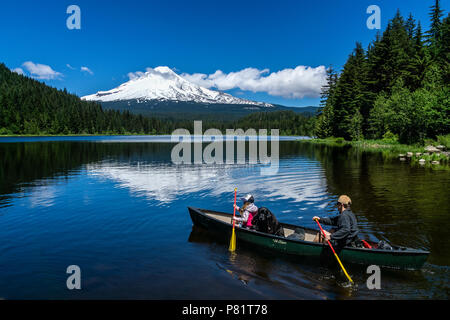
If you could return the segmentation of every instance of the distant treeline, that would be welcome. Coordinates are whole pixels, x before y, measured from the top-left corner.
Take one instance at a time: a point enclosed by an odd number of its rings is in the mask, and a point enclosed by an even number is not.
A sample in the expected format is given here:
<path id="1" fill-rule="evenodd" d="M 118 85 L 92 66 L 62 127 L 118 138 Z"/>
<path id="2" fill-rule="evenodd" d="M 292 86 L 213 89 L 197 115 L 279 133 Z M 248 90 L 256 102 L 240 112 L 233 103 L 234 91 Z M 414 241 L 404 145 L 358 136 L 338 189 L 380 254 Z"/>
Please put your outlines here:
<path id="1" fill-rule="evenodd" d="M 255 128 L 257 135 L 260 129 L 267 129 L 267 134 L 271 135 L 271 129 L 279 129 L 279 135 L 288 135 L 311 136 L 314 134 L 315 118 L 313 114 L 300 114 L 293 111 L 269 111 L 267 112 L 256 112 L 243 117 L 235 121 L 218 120 L 214 121 L 208 120 L 202 122 L 202 128 L 203 130 L 211 128 L 219 129 L 224 134 L 226 133 L 226 129 L 243 129 L 244 131 Z M 194 121 L 171 121 L 179 127 L 189 130 L 192 134 L 194 131 Z"/>
<path id="2" fill-rule="evenodd" d="M 169 134 L 178 128 L 184 128 L 193 132 L 194 121 L 155 117 L 148 117 L 133 114 L 128 111 L 104 110 L 99 103 L 83 101 L 77 96 L 69 93 L 65 90 L 58 90 L 33 79 L 10 71 L 4 64 L 0 64 L 0 135 L 27 135 L 90 134 Z M 203 121 L 203 130 L 210 128 L 216 128 L 225 132 L 225 129 L 231 128 L 280 129 L 280 134 L 289 135 L 312 135 L 314 126 L 314 117 L 306 115 L 298 114 L 291 111 L 275 111 L 251 114 L 235 121 L 220 119 Z"/>
<path id="3" fill-rule="evenodd" d="M 259 130 L 260 129 L 280 129 L 280 135 L 293 135 L 312 136 L 314 133 L 315 120 L 314 116 L 310 116 L 303 114 L 296 113 L 292 111 L 275 111 L 273 112 L 260 112 L 251 114 L 242 118 L 234 123 L 232 127 L 245 129 L 252 128 Z M 267 134 L 271 134 L 269 130 Z"/>
<path id="4" fill-rule="evenodd" d="M 420 143 L 426 139 L 450 133 L 450 14 L 443 18 L 444 14 L 440 7 L 440 1 L 436 0 L 430 11 L 431 28 L 423 34 L 420 22 L 416 22 L 412 15 L 405 20 L 398 11 L 383 33 L 378 35 L 365 52 L 360 42 L 349 57 L 340 75 L 331 66 L 328 70 L 327 84 L 322 91 L 322 110 L 317 119 L 315 132 L 318 137 L 342 137 L 348 140 L 393 138 L 407 144 Z"/>

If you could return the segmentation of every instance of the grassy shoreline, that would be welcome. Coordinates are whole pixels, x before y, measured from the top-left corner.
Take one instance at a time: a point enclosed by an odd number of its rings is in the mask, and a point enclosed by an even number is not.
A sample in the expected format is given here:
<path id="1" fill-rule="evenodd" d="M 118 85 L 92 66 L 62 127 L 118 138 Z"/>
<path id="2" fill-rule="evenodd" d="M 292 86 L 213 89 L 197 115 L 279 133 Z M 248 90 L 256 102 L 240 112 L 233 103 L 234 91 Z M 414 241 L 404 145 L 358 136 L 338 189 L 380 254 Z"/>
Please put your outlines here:
<path id="1" fill-rule="evenodd" d="M 439 161 L 439 164 L 449 166 L 450 164 L 450 160 L 448 154 L 444 152 L 434 153 L 429 153 L 424 149 L 429 145 L 435 146 L 440 144 L 440 141 L 427 141 L 425 146 L 417 145 L 411 145 L 401 144 L 396 141 L 376 140 L 347 141 L 341 138 L 332 138 L 323 139 L 315 138 L 308 140 L 299 140 L 306 143 L 324 144 L 332 146 L 350 146 L 353 148 L 359 149 L 363 151 L 381 152 L 386 156 L 390 158 L 407 159 L 413 164 L 418 163 L 420 159 L 424 159 L 426 164 L 431 163 L 434 161 Z M 408 152 L 413 154 L 408 157 Z"/>

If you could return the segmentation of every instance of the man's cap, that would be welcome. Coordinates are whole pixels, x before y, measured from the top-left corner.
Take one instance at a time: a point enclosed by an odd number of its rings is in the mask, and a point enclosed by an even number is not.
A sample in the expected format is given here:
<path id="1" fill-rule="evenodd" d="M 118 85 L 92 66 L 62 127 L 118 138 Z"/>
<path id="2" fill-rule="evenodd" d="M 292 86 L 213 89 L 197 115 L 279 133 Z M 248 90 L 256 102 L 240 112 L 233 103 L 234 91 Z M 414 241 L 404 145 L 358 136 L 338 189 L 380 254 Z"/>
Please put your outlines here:
<path id="1" fill-rule="evenodd" d="M 337 202 L 342 204 L 345 205 L 351 205 L 351 199 L 346 195 L 342 195 L 339 197 Z"/>

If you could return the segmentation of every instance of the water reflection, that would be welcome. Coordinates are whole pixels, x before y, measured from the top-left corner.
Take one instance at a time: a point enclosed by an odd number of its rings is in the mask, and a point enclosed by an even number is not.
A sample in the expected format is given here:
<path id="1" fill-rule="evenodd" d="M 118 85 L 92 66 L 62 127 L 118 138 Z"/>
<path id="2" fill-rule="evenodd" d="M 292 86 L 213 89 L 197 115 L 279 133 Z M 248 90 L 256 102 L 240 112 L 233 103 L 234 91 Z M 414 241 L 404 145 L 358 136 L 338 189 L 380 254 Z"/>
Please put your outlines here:
<path id="1" fill-rule="evenodd" d="M 139 162 L 135 163 L 104 162 L 87 165 L 88 174 L 101 178 L 111 179 L 123 188 L 129 188 L 133 194 L 144 195 L 150 199 L 159 201 L 168 204 L 178 199 L 182 195 L 198 193 L 206 193 L 211 196 L 220 197 L 229 193 L 235 186 L 239 186 L 239 193 L 254 193 L 259 202 L 274 202 L 283 200 L 289 202 L 290 206 L 283 209 L 283 213 L 299 214 L 297 212 L 313 207 L 319 209 L 324 209 L 330 200 L 326 191 L 326 181 L 320 165 L 314 162 L 289 160 L 286 164 L 281 166 L 279 174 L 272 176 L 260 176 L 258 165 L 182 165 L 178 166 L 167 164 Z"/>
<path id="2" fill-rule="evenodd" d="M 32 206 L 52 206 L 55 190 L 51 185 L 53 180 L 70 176 L 82 168 L 86 169 L 88 175 L 116 182 L 119 187 L 129 189 L 131 195 L 142 195 L 154 201 L 156 205 L 170 205 L 181 198 L 195 194 L 197 199 L 204 200 L 213 198 L 214 208 L 228 210 L 230 199 L 229 193 L 237 186 L 240 193 L 254 193 L 260 205 L 270 206 L 286 222 L 314 225 L 308 218 L 314 215 L 336 214 L 332 205 L 339 194 L 349 194 L 353 201 L 353 207 L 364 235 L 373 240 L 380 239 L 389 240 L 395 243 L 426 249 L 439 253 L 431 257 L 435 263 L 450 265 L 450 237 L 442 239 L 440 230 L 450 228 L 450 219 L 445 218 L 450 209 L 448 201 L 450 186 L 450 173 L 445 171 L 435 171 L 385 159 L 381 153 L 362 153 L 347 147 L 333 147 L 286 141 L 280 143 L 280 169 L 277 175 L 261 177 L 259 165 L 193 165 L 175 166 L 170 163 L 170 152 L 173 144 L 160 142 L 167 138 L 150 137 L 159 143 L 135 143 L 143 137 L 127 138 L 128 143 L 112 143 L 118 138 L 112 137 L 110 143 L 103 143 L 107 138 L 98 136 L 97 141 L 79 142 L 45 142 L 0 144 L 0 207 L 10 205 L 10 195 L 22 193 L 27 186 L 37 185 L 47 180 L 45 187 L 34 189 L 30 194 Z"/>
<path id="3" fill-rule="evenodd" d="M 219 287 L 223 297 L 282 298 L 394 298 L 405 297 L 446 298 L 449 291 L 450 239 L 445 230 L 450 227 L 449 208 L 450 173 L 412 166 L 384 158 L 382 153 L 361 153 L 346 147 L 341 148 L 286 141 L 280 143 L 280 171 L 274 176 L 260 176 L 260 165 L 174 165 L 169 161 L 172 144 L 161 141 L 154 143 L 139 143 L 134 140 L 119 144 L 103 138 L 96 141 L 25 142 L 0 144 L 0 257 L 7 263 L 0 267 L 0 289 L 0 297 L 23 297 L 29 282 L 37 284 L 33 289 L 36 297 L 47 297 L 45 292 L 52 292 L 51 297 L 66 297 L 67 293 L 42 284 L 41 279 L 57 287 L 53 273 L 76 260 L 92 268 L 93 280 L 102 291 L 91 291 L 93 297 L 100 297 L 100 292 L 109 297 L 193 297 L 206 298 L 206 294 L 219 298 Z M 195 233 L 186 209 L 188 205 L 227 211 L 232 210 L 233 190 L 237 185 L 239 194 L 250 193 L 255 194 L 257 205 L 269 207 L 281 221 L 313 227 L 312 216 L 335 214 L 334 204 L 339 194 L 347 194 L 353 199 L 353 207 L 364 237 L 374 239 L 387 239 L 396 244 L 431 250 L 429 262 L 419 273 L 383 272 L 383 291 L 374 293 L 361 288 L 353 293 L 339 286 L 339 279 L 315 262 L 303 259 L 293 261 L 275 258 L 271 254 L 244 247 L 233 257 L 227 252 L 228 244 L 216 242 L 209 236 Z M 364 270 L 351 267 L 352 277 L 364 285 L 367 275 Z M 178 292 L 181 282 L 188 290 L 185 296 Z M 131 278 L 135 281 L 134 289 L 125 289 Z M 213 289 L 206 280 L 219 278 Z M 112 283 L 99 285 L 105 279 L 117 279 Z M 178 270 L 192 274 L 190 279 L 185 278 Z M 100 273 L 98 265 L 107 266 Z M 230 290 L 229 279 L 235 283 Z"/>
<path id="4" fill-rule="evenodd" d="M 57 187 L 52 185 L 44 185 L 38 188 L 37 188 L 32 192 L 31 193 L 29 197 L 30 202 L 30 206 L 31 208 L 38 207 L 50 207 L 54 205 L 55 198 L 57 197 L 56 192 L 57 194 Z"/>

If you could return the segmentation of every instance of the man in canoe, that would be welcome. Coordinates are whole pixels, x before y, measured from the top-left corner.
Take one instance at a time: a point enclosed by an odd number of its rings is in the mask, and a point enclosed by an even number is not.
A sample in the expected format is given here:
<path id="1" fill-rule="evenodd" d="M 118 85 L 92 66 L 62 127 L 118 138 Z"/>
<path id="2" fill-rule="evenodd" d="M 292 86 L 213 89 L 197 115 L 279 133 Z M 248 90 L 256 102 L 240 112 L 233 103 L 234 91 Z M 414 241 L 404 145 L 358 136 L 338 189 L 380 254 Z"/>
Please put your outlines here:
<path id="1" fill-rule="evenodd" d="M 240 223 L 243 227 L 251 228 L 252 226 L 252 220 L 254 216 L 258 213 L 258 208 L 254 203 L 254 197 L 250 194 L 249 194 L 244 197 L 240 199 L 245 203 L 243 205 L 241 209 L 240 207 L 235 205 L 236 209 L 240 212 L 241 217 L 234 217 L 234 219 Z"/>
<path id="2" fill-rule="evenodd" d="M 345 195 L 341 195 L 337 202 L 337 207 L 339 212 L 338 216 L 332 218 L 324 217 L 313 217 L 313 221 L 317 219 L 321 223 L 335 227 L 328 232 L 324 230 L 326 239 L 322 239 L 323 237 L 320 232 L 316 236 L 314 242 L 325 242 L 329 240 L 339 248 L 342 248 L 357 242 L 359 230 L 357 225 L 357 221 L 355 216 L 350 209 L 351 203 L 351 199 Z"/>

